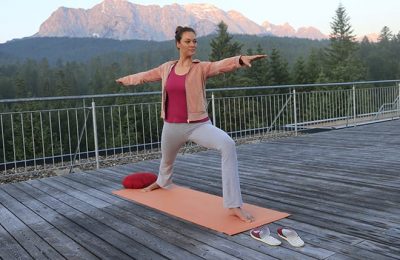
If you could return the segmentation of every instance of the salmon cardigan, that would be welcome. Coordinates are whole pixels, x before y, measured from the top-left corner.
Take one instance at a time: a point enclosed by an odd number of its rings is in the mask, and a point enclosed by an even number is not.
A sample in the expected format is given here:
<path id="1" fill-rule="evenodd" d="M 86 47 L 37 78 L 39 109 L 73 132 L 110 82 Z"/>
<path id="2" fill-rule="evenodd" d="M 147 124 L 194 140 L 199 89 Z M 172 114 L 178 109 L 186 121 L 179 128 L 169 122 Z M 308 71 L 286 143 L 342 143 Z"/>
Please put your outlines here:
<path id="1" fill-rule="evenodd" d="M 206 93 L 205 91 L 207 78 L 235 70 L 243 66 L 239 62 L 241 56 L 236 56 L 213 62 L 202 62 L 196 59 L 192 61 L 192 64 L 186 76 L 185 84 L 187 108 L 188 112 L 188 122 L 200 120 L 208 116 L 207 107 Z M 172 68 L 178 61 L 174 60 L 175 61 L 169 61 L 153 69 L 146 71 L 130 75 L 118 79 L 124 86 L 144 84 L 143 83 L 161 81 L 162 91 L 162 99 L 161 118 L 165 118 L 166 91 L 165 87 L 168 76 Z"/>

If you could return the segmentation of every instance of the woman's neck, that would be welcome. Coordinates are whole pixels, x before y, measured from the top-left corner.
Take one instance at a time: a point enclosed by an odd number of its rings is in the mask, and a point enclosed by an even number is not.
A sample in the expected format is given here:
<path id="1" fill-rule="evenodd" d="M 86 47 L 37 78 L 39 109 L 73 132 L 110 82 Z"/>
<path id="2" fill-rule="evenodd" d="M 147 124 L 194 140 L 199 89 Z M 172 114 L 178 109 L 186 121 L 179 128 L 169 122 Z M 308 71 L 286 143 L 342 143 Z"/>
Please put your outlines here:
<path id="1" fill-rule="evenodd" d="M 175 73 L 178 75 L 183 75 L 187 74 L 190 69 L 190 68 L 192 64 L 192 59 L 190 58 L 184 59 L 180 58 L 177 63 L 175 67 Z"/>
<path id="2" fill-rule="evenodd" d="M 178 61 L 177 65 L 181 67 L 190 67 L 192 63 L 192 58 L 190 57 L 186 57 L 184 58 L 180 57 L 180 59 Z"/>

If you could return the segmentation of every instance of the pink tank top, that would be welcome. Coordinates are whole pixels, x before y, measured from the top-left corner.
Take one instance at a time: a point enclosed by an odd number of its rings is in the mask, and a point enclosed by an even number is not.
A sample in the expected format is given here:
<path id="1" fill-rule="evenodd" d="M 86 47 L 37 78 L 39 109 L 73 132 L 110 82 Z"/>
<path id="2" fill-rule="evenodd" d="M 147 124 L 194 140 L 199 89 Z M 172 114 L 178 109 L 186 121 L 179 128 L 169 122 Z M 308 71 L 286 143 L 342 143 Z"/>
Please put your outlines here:
<path id="1" fill-rule="evenodd" d="M 177 75 L 175 72 L 175 65 L 171 70 L 166 82 L 166 95 L 167 93 L 166 108 L 165 121 L 169 123 L 187 123 L 188 116 L 187 107 L 185 85 L 185 81 L 186 75 Z M 205 122 L 209 120 L 208 117 L 203 119 L 191 122 L 189 123 L 201 122 Z"/>

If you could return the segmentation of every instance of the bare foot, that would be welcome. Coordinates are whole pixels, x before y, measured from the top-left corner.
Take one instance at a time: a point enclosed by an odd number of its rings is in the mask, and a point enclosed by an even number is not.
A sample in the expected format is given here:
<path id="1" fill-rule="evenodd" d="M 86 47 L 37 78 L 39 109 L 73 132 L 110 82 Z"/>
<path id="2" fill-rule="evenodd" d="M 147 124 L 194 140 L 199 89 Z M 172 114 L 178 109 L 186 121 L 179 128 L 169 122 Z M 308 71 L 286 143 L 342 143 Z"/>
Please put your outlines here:
<path id="1" fill-rule="evenodd" d="M 142 189 L 142 192 L 147 192 L 157 189 L 162 188 L 155 182 L 150 185 Z"/>
<path id="2" fill-rule="evenodd" d="M 255 220 L 253 216 L 248 212 L 239 207 L 235 208 L 231 208 L 229 209 L 231 213 L 231 214 L 236 216 L 243 221 L 249 223 L 254 221 Z"/>

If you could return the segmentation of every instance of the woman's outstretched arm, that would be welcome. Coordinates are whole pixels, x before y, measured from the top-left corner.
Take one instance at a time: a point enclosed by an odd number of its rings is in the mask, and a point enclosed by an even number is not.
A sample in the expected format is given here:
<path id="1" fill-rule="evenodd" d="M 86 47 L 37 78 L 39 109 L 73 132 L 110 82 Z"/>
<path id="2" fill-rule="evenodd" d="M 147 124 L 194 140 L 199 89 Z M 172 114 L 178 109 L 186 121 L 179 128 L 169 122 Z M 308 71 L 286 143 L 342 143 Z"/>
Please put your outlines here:
<path id="1" fill-rule="evenodd" d="M 161 66 L 150 70 L 134 74 L 123 77 L 115 80 L 117 83 L 126 86 L 133 85 L 137 85 L 149 82 L 153 82 L 160 81 L 161 79 Z"/>
<path id="2" fill-rule="evenodd" d="M 236 56 L 213 62 L 203 62 L 205 69 L 207 79 L 208 77 L 212 77 L 218 75 L 222 73 L 230 72 L 244 66 L 251 67 L 251 62 L 257 60 L 267 57 L 267 55 L 263 55 L 259 54 L 261 55 L 252 55 L 248 56 L 246 55 Z"/>

